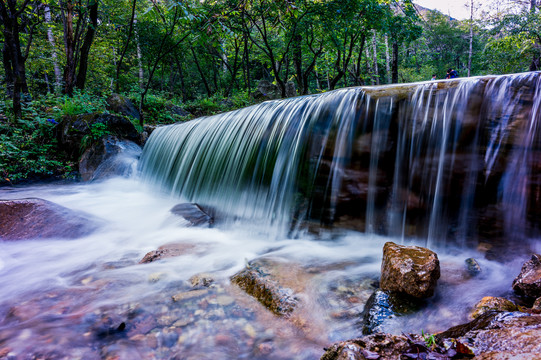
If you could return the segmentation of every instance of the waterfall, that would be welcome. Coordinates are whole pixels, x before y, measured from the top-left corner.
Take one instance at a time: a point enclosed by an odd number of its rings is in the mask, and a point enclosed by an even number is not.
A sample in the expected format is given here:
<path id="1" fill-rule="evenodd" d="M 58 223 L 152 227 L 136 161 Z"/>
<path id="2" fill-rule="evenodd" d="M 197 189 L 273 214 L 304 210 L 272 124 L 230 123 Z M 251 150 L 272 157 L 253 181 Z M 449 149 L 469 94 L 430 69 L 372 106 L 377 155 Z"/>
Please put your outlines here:
<path id="1" fill-rule="evenodd" d="M 397 85 L 350 88 L 314 95 L 267 102 L 244 109 L 159 128 L 154 131 L 146 145 L 140 163 L 141 174 L 145 180 L 154 183 L 180 199 L 216 209 L 232 218 L 240 218 L 282 229 L 301 228 L 310 222 L 394 236 L 422 238 L 429 246 L 451 242 L 466 246 L 489 239 L 526 238 L 535 235 L 540 226 L 541 204 L 541 136 L 539 126 L 541 114 L 541 73 L 524 73 Z"/>

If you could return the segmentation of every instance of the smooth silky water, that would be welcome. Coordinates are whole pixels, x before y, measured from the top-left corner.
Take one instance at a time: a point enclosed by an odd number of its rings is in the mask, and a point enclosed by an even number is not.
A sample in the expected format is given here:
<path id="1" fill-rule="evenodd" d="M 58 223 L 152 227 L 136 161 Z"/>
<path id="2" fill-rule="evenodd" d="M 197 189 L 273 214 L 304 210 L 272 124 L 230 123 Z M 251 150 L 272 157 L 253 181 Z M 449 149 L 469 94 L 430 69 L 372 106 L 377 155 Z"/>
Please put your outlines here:
<path id="1" fill-rule="evenodd" d="M 0 354 L 13 358 L 120 359 L 317 359 L 332 342 L 360 336 L 363 305 L 377 285 L 384 242 L 427 246 L 438 253 L 443 273 L 435 294 L 418 313 L 389 321 L 384 327 L 387 332 L 436 332 L 467 321 L 471 307 L 484 296 L 510 296 L 511 283 L 529 251 L 538 251 L 536 158 L 530 150 L 539 146 L 539 74 L 528 74 L 386 87 L 345 89 L 321 95 L 269 102 L 235 112 L 157 129 L 145 147 L 137 176 L 84 184 L 48 184 L 0 189 L 0 199 L 39 197 L 104 220 L 99 232 L 76 240 L 31 240 L 0 243 Z M 287 273 L 301 305 L 290 319 L 279 318 L 229 282 L 230 277 L 261 256 L 286 265 L 275 270 Z M 191 227 L 169 211 L 180 202 L 196 202 L 216 215 L 216 224 L 211 228 Z M 187 250 L 183 255 L 147 264 L 138 264 L 146 253 L 168 243 L 183 243 Z M 215 283 L 198 294 L 175 303 L 171 296 L 192 291 L 189 279 L 198 273 L 213 278 Z M 463 260 L 475 257 L 484 271 L 477 277 L 468 276 Z"/>

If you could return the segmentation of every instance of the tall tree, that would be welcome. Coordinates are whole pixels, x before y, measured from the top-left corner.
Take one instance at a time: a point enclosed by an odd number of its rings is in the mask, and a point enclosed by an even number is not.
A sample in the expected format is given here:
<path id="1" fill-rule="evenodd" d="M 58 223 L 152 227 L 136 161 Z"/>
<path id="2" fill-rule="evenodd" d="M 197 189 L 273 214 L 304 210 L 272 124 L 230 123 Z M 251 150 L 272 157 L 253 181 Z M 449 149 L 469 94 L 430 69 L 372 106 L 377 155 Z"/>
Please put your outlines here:
<path id="1" fill-rule="evenodd" d="M 468 61 L 467 72 L 467 76 L 470 77 L 471 75 L 472 56 L 473 54 L 473 29 L 474 23 L 473 25 L 474 6 L 474 2 L 475 1 L 471 0 L 470 5 L 470 27 L 469 44 Z"/>
<path id="2" fill-rule="evenodd" d="M 20 116 L 22 111 L 21 104 L 21 93 L 29 94 L 26 76 L 26 61 L 32 40 L 32 37 L 35 26 L 31 25 L 32 19 L 32 8 L 38 9 L 29 5 L 35 5 L 29 0 L 20 1 L 14 0 L 0 0 L 0 17 L 2 33 L 4 37 L 3 58 L 3 63 L 6 75 L 7 93 L 13 98 L 13 111 L 16 116 Z M 26 47 L 24 55 L 22 49 L 21 32 L 26 30 L 28 33 Z"/>
<path id="3" fill-rule="evenodd" d="M 99 0 L 88 0 L 85 4 L 80 0 L 59 0 L 64 28 L 64 42 L 66 61 L 64 69 L 64 92 L 70 96 L 73 95 L 74 88 L 84 89 L 85 85 L 90 51 L 96 32 L 98 24 L 98 12 Z M 73 18 L 77 19 L 75 25 Z"/>

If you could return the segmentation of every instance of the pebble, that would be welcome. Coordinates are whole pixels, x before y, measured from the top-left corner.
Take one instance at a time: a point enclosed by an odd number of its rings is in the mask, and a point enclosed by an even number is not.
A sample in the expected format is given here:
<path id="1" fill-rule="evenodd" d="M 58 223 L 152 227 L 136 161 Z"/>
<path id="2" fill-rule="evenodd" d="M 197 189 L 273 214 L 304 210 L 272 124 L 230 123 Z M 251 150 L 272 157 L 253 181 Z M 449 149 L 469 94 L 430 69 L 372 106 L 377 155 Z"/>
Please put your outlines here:
<path id="1" fill-rule="evenodd" d="M 208 290 L 194 290 L 192 291 L 184 292 L 176 294 L 172 296 L 173 301 L 178 302 L 180 301 L 189 299 L 202 296 L 208 293 Z"/>
<path id="2" fill-rule="evenodd" d="M 243 329 L 246 334 L 250 337 L 252 337 L 252 338 L 256 336 L 256 331 L 252 325 L 250 324 L 246 324 Z"/>
<path id="3" fill-rule="evenodd" d="M 217 305 L 226 306 L 230 305 L 235 302 L 234 298 L 226 295 L 221 295 L 216 298 Z"/>

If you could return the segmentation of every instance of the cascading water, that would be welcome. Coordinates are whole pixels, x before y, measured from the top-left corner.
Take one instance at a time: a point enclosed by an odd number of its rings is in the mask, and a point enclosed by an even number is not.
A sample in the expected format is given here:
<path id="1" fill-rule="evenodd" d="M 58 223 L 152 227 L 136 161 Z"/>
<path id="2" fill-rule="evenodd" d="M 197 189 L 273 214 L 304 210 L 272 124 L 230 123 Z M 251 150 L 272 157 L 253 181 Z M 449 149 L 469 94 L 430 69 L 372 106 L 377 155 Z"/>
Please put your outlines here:
<path id="1" fill-rule="evenodd" d="M 341 169 L 347 161 L 351 148 L 352 128 L 355 124 L 363 101 L 362 91 L 358 90 L 343 90 L 318 96 L 310 96 L 266 103 L 237 111 L 158 129 L 152 134 L 145 148 L 140 167 L 144 177 L 168 188 L 173 194 L 190 201 L 217 208 L 220 212 L 254 220 L 262 220 L 276 228 L 288 224 L 294 214 L 300 192 L 309 200 L 313 199 L 314 177 L 325 160 L 329 165 L 324 188 L 325 198 L 334 206 L 340 185 Z M 317 211 L 310 205 L 311 211 Z"/>
<path id="2" fill-rule="evenodd" d="M 429 82 L 416 85 L 346 89 L 319 95 L 269 102 L 234 112 L 158 129 L 151 137 L 145 149 L 141 163 L 143 177 L 161 185 L 180 197 L 237 216 L 271 222 L 273 228 L 302 219 L 340 226 L 348 218 L 346 226 L 369 232 L 424 239 L 429 246 L 443 244 L 449 239 L 462 246 L 483 235 L 478 230 L 492 227 L 491 222 L 503 224 L 499 238 L 517 233 L 516 227 L 519 222 L 524 236 L 532 236 L 532 212 L 540 206 L 532 195 L 535 166 L 530 150 L 538 142 L 539 103 L 539 73 L 486 78 L 474 78 L 444 82 Z"/>
<path id="3" fill-rule="evenodd" d="M 0 242 L 0 358 L 89 359 L 117 358 L 124 359 L 252 359 L 267 360 L 318 359 L 331 342 L 360 336 L 360 315 L 380 276 L 383 243 L 390 241 L 429 246 L 438 252 L 442 273 L 434 296 L 416 313 L 391 319 L 382 329 L 391 333 L 436 332 L 467 321 L 471 308 L 484 296 L 509 296 L 512 281 L 526 257 L 492 259 L 498 248 L 528 245 L 540 252 L 541 186 L 541 73 L 525 74 L 339 90 L 323 94 L 268 102 L 242 110 L 156 129 L 146 144 L 139 166 L 141 178 L 118 178 L 87 184 L 44 184 L 0 189 L 0 199 L 41 198 L 85 214 L 99 225 L 96 232 L 74 239 L 43 238 Z M 298 295 L 299 305 L 288 320 L 276 316 L 229 281 L 251 261 L 266 260 L 277 265 L 269 271 L 288 280 L 286 293 Z M 169 210 L 182 201 L 194 201 L 234 223 L 217 222 L 214 227 L 189 227 Z M 167 244 L 176 244 L 177 255 L 149 263 L 139 263 L 148 252 L 167 254 Z M 480 276 L 470 276 L 464 266 L 465 258 L 475 257 L 483 268 Z M 297 230 L 328 228 L 332 225 L 341 231 L 317 234 Z"/>

